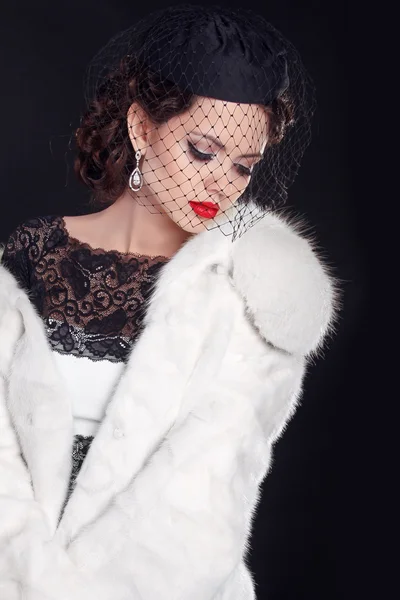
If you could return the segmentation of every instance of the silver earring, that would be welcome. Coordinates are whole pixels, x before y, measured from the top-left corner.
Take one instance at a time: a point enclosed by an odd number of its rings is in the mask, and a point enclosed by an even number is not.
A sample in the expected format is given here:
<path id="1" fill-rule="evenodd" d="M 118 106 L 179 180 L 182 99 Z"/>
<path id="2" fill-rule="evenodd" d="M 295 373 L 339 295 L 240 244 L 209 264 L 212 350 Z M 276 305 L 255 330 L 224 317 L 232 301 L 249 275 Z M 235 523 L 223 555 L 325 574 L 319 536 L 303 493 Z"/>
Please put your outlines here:
<path id="1" fill-rule="evenodd" d="M 139 163 L 141 156 L 140 150 L 137 150 L 135 154 L 136 162 L 136 167 L 132 172 L 129 179 L 129 186 L 132 191 L 137 192 L 142 188 L 143 184 L 143 177 L 139 167 Z"/>

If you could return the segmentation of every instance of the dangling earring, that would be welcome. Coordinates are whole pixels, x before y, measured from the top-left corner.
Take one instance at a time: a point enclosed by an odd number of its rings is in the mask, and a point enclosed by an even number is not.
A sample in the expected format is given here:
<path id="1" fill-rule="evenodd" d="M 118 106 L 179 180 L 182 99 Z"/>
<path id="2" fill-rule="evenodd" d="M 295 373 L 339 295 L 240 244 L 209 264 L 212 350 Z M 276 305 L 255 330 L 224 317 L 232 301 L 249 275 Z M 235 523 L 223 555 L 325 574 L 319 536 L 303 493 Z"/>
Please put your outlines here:
<path id="1" fill-rule="evenodd" d="M 143 184 L 143 177 L 139 167 L 139 163 L 141 156 L 140 150 L 137 150 L 135 154 L 136 162 L 136 167 L 132 172 L 129 179 L 129 186 L 132 191 L 137 192 L 142 188 Z"/>

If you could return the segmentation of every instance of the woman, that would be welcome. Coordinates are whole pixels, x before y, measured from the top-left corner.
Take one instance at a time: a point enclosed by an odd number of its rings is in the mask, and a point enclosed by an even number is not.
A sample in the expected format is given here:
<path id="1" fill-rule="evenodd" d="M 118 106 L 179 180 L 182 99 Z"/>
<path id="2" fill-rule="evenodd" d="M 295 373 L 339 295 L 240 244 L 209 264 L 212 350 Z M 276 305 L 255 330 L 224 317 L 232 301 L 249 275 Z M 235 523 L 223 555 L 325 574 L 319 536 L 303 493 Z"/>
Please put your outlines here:
<path id="1" fill-rule="evenodd" d="M 78 217 L 47 216 L 26 221 L 9 237 L 0 269 L 0 386 L 1 424 L 0 473 L 0 599 L 115 600 L 254 600 L 256 586 L 245 562 L 251 524 L 259 497 L 259 486 L 269 469 L 272 443 L 279 437 L 299 400 L 306 366 L 332 328 L 336 303 L 334 281 L 299 228 L 270 207 L 284 198 L 308 140 L 311 105 L 307 100 L 307 79 L 295 50 L 267 22 L 245 11 L 183 6 L 161 11 L 117 36 L 94 58 L 88 73 L 88 109 L 77 132 L 77 176 L 92 189 L 96 212 Z"/>

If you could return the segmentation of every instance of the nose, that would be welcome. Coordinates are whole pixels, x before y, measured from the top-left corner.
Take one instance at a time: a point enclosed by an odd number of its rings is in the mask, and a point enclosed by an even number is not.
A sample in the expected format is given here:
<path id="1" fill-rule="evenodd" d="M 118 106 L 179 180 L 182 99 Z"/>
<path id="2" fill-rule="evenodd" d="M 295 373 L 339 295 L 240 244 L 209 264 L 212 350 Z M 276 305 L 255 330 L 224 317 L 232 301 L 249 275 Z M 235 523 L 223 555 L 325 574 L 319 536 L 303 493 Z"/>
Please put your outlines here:
<path id="1" fill-rule="evenodd" d="M 230 179 L 230 170 L 232 165 L 230 160 L 227 156 L 224 161 L 214 161 L 214 165 L 209 164 L 210 172 L 205 181 L 205 187 L 210 195 L 216 195 L 218 198 L 217 202 L 220 202 L 226 198 L 230 198 L 237 190 L 234 183 Z"/>

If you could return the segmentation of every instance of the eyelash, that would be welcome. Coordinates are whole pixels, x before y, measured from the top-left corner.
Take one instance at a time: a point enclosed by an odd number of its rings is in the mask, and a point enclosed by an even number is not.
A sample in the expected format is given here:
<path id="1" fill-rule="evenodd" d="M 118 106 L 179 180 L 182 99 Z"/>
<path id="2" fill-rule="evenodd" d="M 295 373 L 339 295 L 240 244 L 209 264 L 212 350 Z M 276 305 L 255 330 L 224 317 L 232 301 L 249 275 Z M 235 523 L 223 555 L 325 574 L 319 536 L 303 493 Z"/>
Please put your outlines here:
<path id="1" fill-rule="evenodd" d="M 200 151 L 190 142 L 188 142 L 189 150 L 194 158 L 205 162 L 213 159 L 216 156 L 213 154 L 204 153 Z M 251 176 L 251 170 L 243 165 L 235 165 L 241 175 L 247 176 Z"/>

